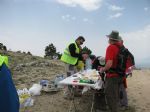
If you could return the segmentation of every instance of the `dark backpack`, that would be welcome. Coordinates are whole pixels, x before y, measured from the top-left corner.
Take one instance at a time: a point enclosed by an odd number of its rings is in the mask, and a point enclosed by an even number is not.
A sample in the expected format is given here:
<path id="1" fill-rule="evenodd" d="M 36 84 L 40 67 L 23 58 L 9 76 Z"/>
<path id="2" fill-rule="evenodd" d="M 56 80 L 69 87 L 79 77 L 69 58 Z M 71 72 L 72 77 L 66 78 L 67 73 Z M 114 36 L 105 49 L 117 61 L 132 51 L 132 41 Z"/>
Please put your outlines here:
<path id="1" fill-rule="evenodd" d="M 125 76 L 126 66 L 127 60 L 130 53 L 128 50 L 128 48 L 127 50 L 124 46 L 120 46 L 116 45 L 119 49 L 119 52 L 117 56 L 117 64 L 116 68 L 111 68 L 106 72 L 113 73 L 117 73 L 120 75 L 118 76 L 124 77 Z"/>
<path id="2" fill-rule="evenodd" d="M 123 46 L 120 46 L 119 48 L 119 52 L 117 58 L 118 63 L 117 61 L 117 63 L 116 72 L 121 76 L 125 76 L 126 66 L 127 60 L 130 53 L 129 53 L 128 49 Z"/>

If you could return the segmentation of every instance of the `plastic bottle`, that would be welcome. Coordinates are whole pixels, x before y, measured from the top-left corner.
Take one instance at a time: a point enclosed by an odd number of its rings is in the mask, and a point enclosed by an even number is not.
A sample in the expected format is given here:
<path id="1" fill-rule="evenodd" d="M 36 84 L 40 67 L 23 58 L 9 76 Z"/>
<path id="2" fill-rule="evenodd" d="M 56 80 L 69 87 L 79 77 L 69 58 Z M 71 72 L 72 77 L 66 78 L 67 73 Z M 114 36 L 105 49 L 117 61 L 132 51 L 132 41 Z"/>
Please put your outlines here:
<path id="1" fill-rule="evenodd" d="M 40 80 L 40 85 L 45 86 L 50 83 L 49 82 L 48 80 L 47 80 Z"/>
<path id="2" fill-rule="evenodd" d="M 59 82 L 63 80 L 64 78 L 64 76 L 62 75 L 58 76 L 56 76 L 54 83 L 55 87 L 59 88 L 63 88 L 63 86 L 58 84 L 60 83 Z"/>
<path id="3" fill-rule="evenodd" d="M 86 70 L 91 69 L 92 69 L 92 62 L 90 58 L 87 58 L 85 62 L 85 68 Z"/>

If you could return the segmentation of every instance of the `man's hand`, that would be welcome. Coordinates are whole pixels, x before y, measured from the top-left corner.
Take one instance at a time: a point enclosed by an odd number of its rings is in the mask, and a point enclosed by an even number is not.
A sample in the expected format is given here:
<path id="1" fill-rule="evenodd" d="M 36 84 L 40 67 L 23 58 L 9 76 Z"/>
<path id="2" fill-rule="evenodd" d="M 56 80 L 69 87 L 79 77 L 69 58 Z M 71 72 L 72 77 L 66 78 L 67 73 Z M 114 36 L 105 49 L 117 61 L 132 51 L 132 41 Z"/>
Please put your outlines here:
<path id="1" fill-rule="evenodd" d="M 108 60 L 106 63 L 105 67 L 100 68 L 100 73 L 103 73 L 111 68 L 113 61 L 112 60 Z"/>
<path id="2" fill-rule="evenodd" d="M 100 73 L 104 73 L 105 71 L 105 67 L 101 67 L 100 69 Z"/>

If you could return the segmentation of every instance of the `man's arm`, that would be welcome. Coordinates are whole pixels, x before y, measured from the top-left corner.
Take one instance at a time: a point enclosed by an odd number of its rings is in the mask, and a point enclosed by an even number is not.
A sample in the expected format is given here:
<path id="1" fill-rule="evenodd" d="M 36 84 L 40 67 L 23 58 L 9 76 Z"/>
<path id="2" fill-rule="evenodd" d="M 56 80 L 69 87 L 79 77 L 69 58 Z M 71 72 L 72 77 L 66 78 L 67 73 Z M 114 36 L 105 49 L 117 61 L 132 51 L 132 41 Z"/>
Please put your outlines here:
<path id="1" fill-rule="evenodd" d="M 100 70 L 101 74 L 102 73 L 110 69 L 113 63 L 113 60 L 108 60 L 106 63 L 105 67 L 102 67 Z"/>
<path id="2" fill-rule="evenodd" d="M 82 57 L 81 54 L 79 54 L 75 52 L 76 50 L 75 44 L 73 43 L 69 45 L 69 50 L 72 57 L 76 57 L 81 58 Z"/>

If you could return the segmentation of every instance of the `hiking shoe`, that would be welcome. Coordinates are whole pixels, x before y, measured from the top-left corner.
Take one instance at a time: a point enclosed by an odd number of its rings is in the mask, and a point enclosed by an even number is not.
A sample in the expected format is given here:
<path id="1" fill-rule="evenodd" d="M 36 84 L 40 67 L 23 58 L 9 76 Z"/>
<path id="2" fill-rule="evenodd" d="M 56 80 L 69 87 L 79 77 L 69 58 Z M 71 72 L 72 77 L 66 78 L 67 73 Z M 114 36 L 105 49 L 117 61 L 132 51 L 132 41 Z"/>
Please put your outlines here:
<path id="1" fill-rule="evenodd" d="M 124 108 L 125 110 L 129 110 L 131 108 L 129 106 L 125 106 Z"/>
<path id="2" fill-rule="evenodd" d="M 96 109 L 95 112 L 109 112 L 105 110 L 102 110 Z"/>
<path id="3" fill-rule="evenodd" d="M 118 109 L 122 111 L 129 110 L 129 106 L 122 106 Z"/>
<path id="4" fill-rule="evenodd" d="M 72 100 L 73 98 L 73 96 L 67 93 L 64 93 L 64 94 L 63 98 L 67 100 Z"/>
<path id="5" fill-rule="evenodd" d="M 62 97 L 67 100 L 73 100 L 73 97 L 67 96 Z"/>

